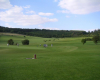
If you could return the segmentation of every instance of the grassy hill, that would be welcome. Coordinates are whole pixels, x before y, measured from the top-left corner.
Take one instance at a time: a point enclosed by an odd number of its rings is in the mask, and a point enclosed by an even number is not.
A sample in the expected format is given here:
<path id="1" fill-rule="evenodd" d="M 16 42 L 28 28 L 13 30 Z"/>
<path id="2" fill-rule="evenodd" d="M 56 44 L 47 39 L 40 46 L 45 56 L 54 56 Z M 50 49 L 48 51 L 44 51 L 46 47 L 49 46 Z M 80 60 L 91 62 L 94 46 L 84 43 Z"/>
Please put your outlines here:
<path id="1" fill-rule="evenodd" d="M 0 38 L 0 79 L 3 80 L 100 80 L 100 44 L 99 42 L 96 46 L 92 41 L 85 42 L 87 43 L 83 45 L 80 40 L 84 37 L 72 38 L 45 38 L 28 36 L 24 37 L 23 35 L 1 35 Z M 8 39 L 13 39 L 15 43 L 19 43 L 19 47 L 16 45 L 11 45 L 7 46 L 7 40 L 10 40 Z M 30 43 L 29 45 L 22 45 L 21 41 L 25 39 L 27 39 L 31 42 Z M 28 58 L 33 58 L 34 56 L 35 53 L 37 57 L 37 59 L 25 59 Z M 43 44 L 47 44 L 48 46 L 46 49 L 45 47 L 44 49 Z M 51 47 L 51 44 L 53 44 L 53 47 Z M 45 43 L 44 40 L 47 40 Z M 41 46 L 38 45 L 42 44 L 41 45 Z"/>
<path id="2" fill-rule="evenodd" d="M 11 36 L 15 35 L 19 36 L 23 34 L 10 33 L 8 33 L 0 32 L 0 35 L 13 35 Z"/>

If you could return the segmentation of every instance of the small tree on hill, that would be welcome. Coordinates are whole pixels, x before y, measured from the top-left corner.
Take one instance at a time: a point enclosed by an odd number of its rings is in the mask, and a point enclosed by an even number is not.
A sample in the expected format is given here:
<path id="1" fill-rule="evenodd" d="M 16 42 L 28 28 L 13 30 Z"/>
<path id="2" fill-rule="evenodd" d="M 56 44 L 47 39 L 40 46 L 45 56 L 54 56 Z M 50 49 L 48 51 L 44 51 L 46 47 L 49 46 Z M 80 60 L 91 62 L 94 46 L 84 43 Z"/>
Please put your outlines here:
<path id="1" fill-rule="evenodd" d="M 99 40 L 99 36 L 94 36 L 92 39 L 95 44 L 97 44 L 97 43 Z"/>
<path id="2" fill-rule="evenodd" d="M 24 45 L 29 45 L 29 40 L 23 40 L 22 43 Z"/>
<path id="3" fill-rule="evenodd" d="M 86 42 L 86 39 L 82 39 L 81 41 L 83 44 L 83 46 Z"/>
<path id="4" fill-rule="evenodd" d="M 9 42 L 8 43 L 9 45 L 13 45 L 14 43 L 15 42 L 11 39 L 7 41 Z"/>
<path id="5" fill-rule="evenodd" d="M 93 41 L 96 45 L 98 42 L 97 40 L 93 40 Z"/>

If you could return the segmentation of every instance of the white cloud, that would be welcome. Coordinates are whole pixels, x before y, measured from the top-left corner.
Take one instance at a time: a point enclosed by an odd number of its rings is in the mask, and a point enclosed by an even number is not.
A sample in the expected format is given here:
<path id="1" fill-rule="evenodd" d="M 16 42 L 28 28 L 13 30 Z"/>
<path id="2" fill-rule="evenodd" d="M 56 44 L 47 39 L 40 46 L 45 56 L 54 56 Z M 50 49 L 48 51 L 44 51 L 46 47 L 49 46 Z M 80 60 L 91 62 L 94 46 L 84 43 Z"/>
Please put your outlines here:
<path id="1" fill-rule="evenodd" d="M 55 22 L 59 20 L 55 18 L 54 18 L 53 19 L 49 19 L 50 22 Z"/>
<path id="2" fill-rule="evenodd" d="M 100 11 L 100 0 L 60 0 L 59 4 L 57 5 L 60 6 L 63 10 L 64 8 L 63 14 L 65 11 L 65 14 L 67 10 L 67 14 L 69 12 L 73 14 L 86 14 L 94 12 Z"/>
<path id="3" fill-rule="evenodd" d="M 56 12 L 61 13 L 69 13 L 69 11 L 65 10 L 59 10 Z"/>
<path id="4" fill-rule="evenodd" d="M 23 8 L 30 8 L 30 5 L 28 5 Z"/>
<path id="5" fill-rule="evenodd" d="M 10 9 L 5 11 L 6 12 L 0 12 L 0 20 L 7 22 L 9 22 L 17 20 L 20 18 L 22 18 L 20 17 L 24 14 L 21 12 L 23 9 L 22 7 L 15 6 L 11 8 Z"/>
<path id="6" fill-rule="evenodd" d="M 0 9 L 7 9 L 11 7 L 13 5 L 11 5 L 9 0 L 0 0 Z"/>
<path id="7" fill-rule="evenodd" d="M 27 26 L 28 25 L 35 25 L 44 23 L 49 22 L 54 22 L 58 20 L 46 18 L 45 17 L 41 17 L 38 15 L 21 15 L 23 16 L 19 19 L 15 21 L 13 21 L 19 25 Z"/>
<path id="8" fill-rule="evenodd" d="M 34 11 L 28 11 L 25 13 L 31 13 L 31 14 L 36 12 Z"/>
<path id="9" fill-rule="evenodd" d="M 54 2 L 57 2 L 59 0 L 54 0 Z"/>
<path id="10" fill-rule="evenodd" d="M 46 13 L 40 12 L 37 14 L 44 16 L 50 16 L 55 14 L 52 13 Z"/>
<path id="11" fill-rule="evenodd" d="M 71 16 L 66 16 L 68 18 Z"/>
<path id="12" fill-rule="evenodd" d="M 19 25 L 26 26 L 33 25 L 40 24 L 48 22 L 55 22 L 59 20 L 55 19 L 57 18 L 51 19 L 44 17 L 42 17 L 38 15 L 27 15 L 23 14 L 22 10 L 23 12 L 23 8 L 18 6 L 15 6 L 11 8 L 10 9 L 5 11 L 6 12 L 0 12 L 0 20 L 2 21 L 9 22 L 13 22 Z"/>
<path id="13" fill-rule="evenodd" d="M 12 27 L 10 27 L 12 26 L 8 24 L 10 23 L 5 23 L 5 26 L 10 28 L 14 28 Z"/>

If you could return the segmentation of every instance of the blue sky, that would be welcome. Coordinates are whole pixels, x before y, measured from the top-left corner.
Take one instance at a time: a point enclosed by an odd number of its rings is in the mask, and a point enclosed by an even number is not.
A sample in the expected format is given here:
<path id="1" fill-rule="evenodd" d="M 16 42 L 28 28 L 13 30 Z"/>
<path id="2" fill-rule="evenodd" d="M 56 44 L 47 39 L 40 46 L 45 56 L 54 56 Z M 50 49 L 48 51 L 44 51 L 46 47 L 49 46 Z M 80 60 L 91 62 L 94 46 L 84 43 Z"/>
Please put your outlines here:
<path id="1" fill-rule="evenodd" d="M 92 31 L 96 29 L 100 29 L 100 0 L 0 0 L 0 25 L 3 26 L 13 28 L 23 28 L 36 29 L 34 28 L 41 29 L 60 30 L 79 30 Z"/>

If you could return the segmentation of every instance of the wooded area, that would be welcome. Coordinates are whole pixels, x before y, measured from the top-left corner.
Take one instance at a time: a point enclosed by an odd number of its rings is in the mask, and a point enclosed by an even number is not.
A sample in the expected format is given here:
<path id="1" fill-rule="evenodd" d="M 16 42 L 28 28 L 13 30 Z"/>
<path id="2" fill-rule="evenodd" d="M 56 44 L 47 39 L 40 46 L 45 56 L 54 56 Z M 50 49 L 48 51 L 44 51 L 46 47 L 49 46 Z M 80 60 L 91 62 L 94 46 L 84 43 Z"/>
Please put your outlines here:
<path id="1" fill-rule="evenodd" d="M 96 35 L 100 36 L 100 29 L 92 31 L 93 32 L 88 31 L 90 32 L 83 31 L 69 30 L 54 30 L 40 29 L 27 29 L 15 28 L 11 28 L 0 26 L 0 32 L 4 32 L 7 33 L 5 32 L 14 33 L 23 34 L 24 35 L 35 36 L 48 38 L 52 38 L 53 37 L 58 38 L 71 37 L 91 37 L 95 35 Z"/>

